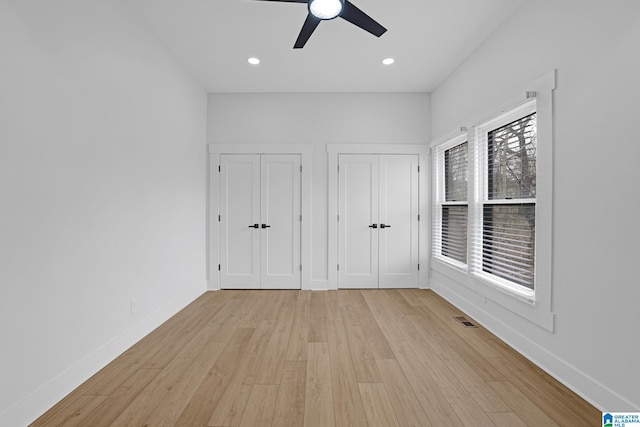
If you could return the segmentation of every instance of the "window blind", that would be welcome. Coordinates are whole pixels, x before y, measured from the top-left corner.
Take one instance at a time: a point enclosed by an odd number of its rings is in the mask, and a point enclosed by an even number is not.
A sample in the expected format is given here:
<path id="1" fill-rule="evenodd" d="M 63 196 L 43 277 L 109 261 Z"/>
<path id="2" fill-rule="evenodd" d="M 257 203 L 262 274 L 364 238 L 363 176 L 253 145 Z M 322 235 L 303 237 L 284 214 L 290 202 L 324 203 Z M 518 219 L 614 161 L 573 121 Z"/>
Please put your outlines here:
<path id="1" fill-rule="evenodd" d="M 442 234 L 441 255 L 449 257 L 463 263 L 467 263 L 467 233 L 468 211 L 468 206 L 464 205 L 448 206 L 442 205 Z"/>
<path id="2" fill-rule="evenodd" d="M 501 204 L 495 205 L 485 204 L 483 210 L 483 224 L 482 228 L 483 246 L 482 267 L 484 271 L 533 290 L 534 278 L 535 244 L 535 203 L 519 204 Z"/>

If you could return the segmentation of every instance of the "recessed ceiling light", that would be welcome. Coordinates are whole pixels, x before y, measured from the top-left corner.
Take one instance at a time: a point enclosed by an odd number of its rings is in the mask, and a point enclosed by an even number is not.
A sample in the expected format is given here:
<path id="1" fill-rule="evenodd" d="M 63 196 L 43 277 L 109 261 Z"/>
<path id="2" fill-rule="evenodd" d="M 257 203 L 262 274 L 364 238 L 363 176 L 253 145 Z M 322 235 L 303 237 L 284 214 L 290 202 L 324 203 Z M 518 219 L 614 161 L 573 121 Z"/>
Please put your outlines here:
<path id="1" fill-rule="evenodd" d="M 385 65 L 390 65 L 394 63 L 395 61 L 395 59 L 393 58 L 386 58 L 382 60 L 382 63 Z"/>
<path id="2" fill-rule="evenodd" d="M 260 64 L 260 59 L 259 59 L 255 57 L 251 57 L 247 59 L 248 63 L 252 65 L 256 65 Z"/>

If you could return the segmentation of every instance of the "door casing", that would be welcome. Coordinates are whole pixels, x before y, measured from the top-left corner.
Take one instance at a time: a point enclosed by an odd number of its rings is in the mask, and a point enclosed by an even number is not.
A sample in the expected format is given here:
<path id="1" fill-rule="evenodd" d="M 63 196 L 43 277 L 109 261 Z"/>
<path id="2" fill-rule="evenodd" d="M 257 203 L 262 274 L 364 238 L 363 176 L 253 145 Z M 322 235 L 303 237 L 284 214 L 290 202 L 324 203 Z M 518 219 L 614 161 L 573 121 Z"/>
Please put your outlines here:
<path id="1" fill-rule="evenodd" d="M 302 179 L 302 226 L 301 230 L 302 290 L 337 289 L 337 271 L 338 257 L 337 253 L 338 225 L 337 221 L 338 201 L 338 190 L 337 173 L 338 155 L 342 153 L 379 154 L 419 154 L 420 171 L 420 232 L 419 255 L 420 261 L 419 288 L 428 288 L 428 272 L 430 252 L 430 218 L 429 201 L 431 191 L 430 176 L 429 146 L 425 143 L 421 144 L 326 144 L 328 191 L 327 212 L 328 218 L 327 277 L 326 284 L 318 280 L 311 280 L 311 225 L 312 187 L 312 173 L 314 144 L 243 144 L 209 144 L 209 183 L 208 238 L 207 247 L 209 251 L 207 277 L 209 290 L 220 290 L 218 267 L 220 261 L 219 244 L 219 224 L 218 220 L 219 204 L 219 176 L 218 169 L 220 153 L 264 153 L 301 154 L 303 170 Z"/>
<path id="2" fill-rule="evenodd" d="M 338 201 L 339 187 L 337 167 L 340 154 L 415 154 L 419 156 L 419 212 L 420 217 L 419 226 L 419 255 L 418 288 L 428 288 L 428 273 L 430 254 L 430 234 L 431 214 L 429 208 L 429 203 L 431 190 L 430 179 L 430 153 L 428 145 L 424 144 L 327 144 L 328 168 L 328 216 L 329 220 L 328 229 L 328 290 L 338 290 L 338 226 Z"/>
<path id="3" fill-rule="evenodd" d="M 221 159 L 220 183 L 221 211 L 220 229 L 221 233 L 220 245 L 221 265 L 220 273 L 221 287 L 225 289 L 301 289 L 300 252 L 300 178 L 300 154 L 222 154 Z"/>
<path id="4" fill-rule="evenodd" d="M 418 288 L 419 204 L 418 154 L 340 154 L 339 159 L 339 198 L 338 255 L 339 261 L 338 288 Z"/>
<path id="5" fill-rule="evenodd" d="M 311 211 L 313 144 L 209 144 L 209 201 L 207 219 L 208 217 L 208 239 L 207 243 L 208 253 L 208 262 L 207 277 L 209 290 L 221 290 L 219 267 L 221 262 L 220 245 L 220 223 L 219 219 L 220 211 L 220 175 L 219 170 L 221 154 L 299 154 L 301 158 L 302 171 L 301 188 L 301 250 L 300 254 L 302 267 L 301 278 L 301 290 L 312 290 L 311 267 Z"/>

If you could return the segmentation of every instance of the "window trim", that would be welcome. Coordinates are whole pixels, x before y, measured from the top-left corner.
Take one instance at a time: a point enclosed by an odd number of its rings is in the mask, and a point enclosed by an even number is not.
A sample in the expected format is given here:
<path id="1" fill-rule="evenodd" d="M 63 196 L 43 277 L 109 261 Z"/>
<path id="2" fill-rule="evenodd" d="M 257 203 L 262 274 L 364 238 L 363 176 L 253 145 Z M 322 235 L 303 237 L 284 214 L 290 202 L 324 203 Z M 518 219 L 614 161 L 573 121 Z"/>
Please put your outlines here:
<path id="1" fill-rule="evenodd" d="M 469 269 L 462 269 L 437 257 L 432 251 L 431 263 L 432 269 L 450 279 L 453 285 L 458 284 L 475 293 L 480 301 L 484 301 L 483 307 L 491 311 L 489 301 L 504 308 L 550 332 L 554 331 L 555 316 L 552 310 L 552 292 L 553 226 L 552 221 L 553 179 L 553 93 L 556 87 L 556 71 L 552 70 L 522 88 L 496 107 L 484 111 L 492 114 L 484 114 L 466 122 L 466 127 L 437 139 L 431 145 L 433 155 L 435 148 L 447 143 L 455 137 L 465 137 L 474 148 L 476 143 L 475 137 L 476 127 L 484 126 L 497 118 L 535 98 L 537 119 L 536 178 L 536 223 L 535 298 L 530 298 L 496 280 L 472 274 Z M 478 199 L 474 174 L 470 168 L 469 179 L 469 203 Z M 433 210 L 435 211 L 436 199 L 432 197 Z M 468 258 L 469 266 L 473 261 Z M 470 223 L 469 230 L 474 226 Z"/>

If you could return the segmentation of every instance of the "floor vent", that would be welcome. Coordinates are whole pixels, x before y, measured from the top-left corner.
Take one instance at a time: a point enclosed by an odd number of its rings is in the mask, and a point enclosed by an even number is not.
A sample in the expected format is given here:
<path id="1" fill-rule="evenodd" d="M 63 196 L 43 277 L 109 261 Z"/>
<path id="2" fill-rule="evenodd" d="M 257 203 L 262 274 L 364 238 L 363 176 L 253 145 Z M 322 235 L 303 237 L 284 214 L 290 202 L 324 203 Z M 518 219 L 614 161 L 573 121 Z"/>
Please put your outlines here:
<path id="1" fill-rule="evenodd" d="M 463 316 L 453 316 L 453 318 L 464 326 L 466 327 L 470 327 L 474 328 L 477 326 Z"/>

